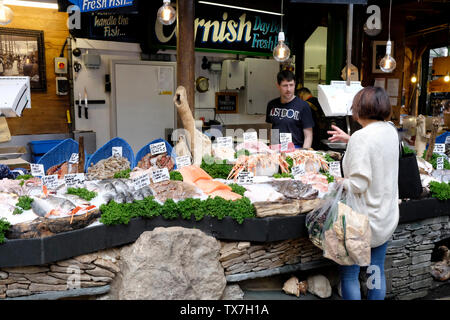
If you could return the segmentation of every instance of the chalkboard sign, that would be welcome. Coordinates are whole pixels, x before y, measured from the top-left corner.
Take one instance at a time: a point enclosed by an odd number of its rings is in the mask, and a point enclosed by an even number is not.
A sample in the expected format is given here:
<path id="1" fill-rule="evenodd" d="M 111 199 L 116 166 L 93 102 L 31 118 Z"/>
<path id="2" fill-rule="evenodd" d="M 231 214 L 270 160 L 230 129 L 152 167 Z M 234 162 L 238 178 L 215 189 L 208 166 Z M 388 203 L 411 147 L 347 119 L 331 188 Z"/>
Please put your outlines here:
<path id="1" fill-rule="evenodd" d="M 216 104 L 216 113 L 237 113 L 238 111 L 238 93 L 232 92 L 216 92 L 215 98 Z"/>

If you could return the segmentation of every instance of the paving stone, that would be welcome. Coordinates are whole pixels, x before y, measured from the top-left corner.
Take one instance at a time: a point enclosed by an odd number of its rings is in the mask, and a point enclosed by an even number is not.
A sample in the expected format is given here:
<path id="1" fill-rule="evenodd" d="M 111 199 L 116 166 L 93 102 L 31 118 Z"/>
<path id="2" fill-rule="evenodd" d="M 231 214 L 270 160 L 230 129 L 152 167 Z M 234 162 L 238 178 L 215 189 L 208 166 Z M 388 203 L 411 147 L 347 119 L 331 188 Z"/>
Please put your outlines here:
<path id="1" fill-rule="evenodd" d="M 434 244 L 421 244 L 423 245 L 416 246 L 413 250 L 417 251 L 424 250 L 432 249 L 434 248 Z"/>
<path id="2" fill-rule="evenodd" d="M 425 255 L 416 256 L 412 257 L 412 261 L 411 262 L 413 265 L 428 261 L 432 260 L 431 259 L 431 254 L 423 254 Z"/>
<path id="3" fill-rule="evenodd" d="M 422 290 L 424 291 L 420 291 L 406 294 L 398 295 L 396 298 L 400 300 L 411 300 L 420 298 L 424 297 L 428 294 L 428 290 Z"/>
<path id="4" fill-rule="evenodd" d="M 427 279 L 421 280 L 410 284 L 409 288 L 416 290 L 416 289 L 425 288 L 429 288 L 431 286 L 433 279 L 429 278 Z"/>
<path id="5" fill-rule="evenodd" d="M 88 270 L 97 268 L 96 267 L 96 266 L 92 264 L 88 264 L 82 263 L 74 259 L 67 259 L 69 260 L 60 261 L 56 262 L 57 265 L 63 267 L 77 267 L 83 270 Z"/>
<path id="6" fill-rule="evenodd" d="M 441 232 L 439 231 L 434 231 L 430 232 L 425 235 L 427 239 L 433 239 L 441 236 Z"/>
<path id="7" fill-rule="evenodd" d="M 12 290 L 7 290 L 6 292 L 6 296 L 10 297 L 14 297 L 25 296 L 29 295 L 32 293 L 28 290 L 20 289 L 14 289 Z"/>
<path id="8" fill-rule="evenodd" d="M 95 269 L 91 270 L 86 270 L 86 273 L 93 276 L 100 277 L 107 277 L 114 278 L 115 274 L 105 269 L 99 268 L 101 267 L 96 267 Z"/>
<path id="9" fill-rule="evenodd" d="M 65 285 L 58 285 L 40 284 L 32 283 L 29 288 L 30 291 L 33 292 L 53 291 L 62 291 L 67 289 L 67 286 Z"/>
<path id="10" fill-rule="evenodd" d="M 20 289 L 27 290 L 29 288 L 29 284 L 22 284 L 18 283 L 15 283 L 8 285 L 7 290 L 11 290 Z"/>
<path id="11" fill-rule="evenodd" d="M 80 275 L 64 273 L 53 272 L 49 272 L 48 275 L 53 277 L 67 281 L 69 278 L 72 279 L 73 279 L 78 276 L 80 281 L 90 281 L 92 277 L 86 274 L 78 274 Z"/>
<path id="12" fill-rule="evenodd" d="M 0 271 L 0 280 L 4 280 L 8 278 L 8 273 Z"/>
<path id="13" fill-rule="evenodd" d="M 412 258 L 406 258 L 404 259 L 398 260 L 394 260 L 392 263 L 392 267 L 399 267 L 411 264 L 411 262 Z"/>
<path id="14" fill-rule="evenodd" d="M 48 267 L 40 266 L 31 266 L 27 267 L 18 267 L 8 268 L 4 268 L 1 270 L 8 272 L 8 273 L 23 274 L 28 274 L 39 273 L 49 271 L 49 269 Z"/>
<path id="15" fill-rule="evenodd" d="M 46 274 L 40 273 L 42 274 L 35 274 L 25 275 L 27 279 L 31 281 L 33 283 L 37 283 L 55 285 L 60 284 L 64 284 L 67 282 L 64 280 L 60 279 L 50 276 Z"/>
<path id="16" fill-rule="evenodd" d="M 405 229 L 410 231 L 414 231 L 420 229 L 422 229 L 426 223 L 423 223 L 427 220 L 423 220 L 423 221 L 415 223 L 412 223 L 408 225 Z"/>
<path id="17" fill-rule="evenodd" d="M 410 254 L 411 257 L 415 257 L 423 255 L 431 254 L 434 251 L 432 250 L 423 250 L 421 251 L 412 251 Z"/>
<path id="18" fill-rule="evenodd" d="M 393 240 L 388 243 L 388 248 L 397 248 L 402 247 L 409 243 L 410 240 L 408 239 L 402 239 L 400 240 Z"/>
<path id="19" fill-rule="evenodd" d="M 443 226 L 442 224 L 441 224 L 434 224 L 430 226 L 433 231 L 439 230 L 444 227 Z"/>
<path id="20" fill-rule="evenodd" d="M 426 262 L 425 262 L 409 266 L 409 269 L 410 271 L 419 269 L 424 267 L 428 267 L 432 264 L 430 263 L 432 262 L 428 261 Z"/>
<path id="21" fill-rule="evenodd" d="M 422 235 L 426 234 L 430 232 L 430 229 L 428 228 L 422 228 L 418 230 L 417 230 L 412 233 L 413 236 Z"/>
<path id="22" fill-rule="evenodd" d="M 398 281 L 392 281 L 392 287 L 395 288 L 400 288 L 409 286 L 410 282 L 410 280 L 408 279 L 404 280 Z"/>
<path id="23" fill-rule="evenodd" d="M 112 272 L 116 273 L 120 272 L 120 268 L 114 263 L 108 260 L 102 259 L 101 258 L 94 261 L 94 264 L 98 266 L 108 270 Z"/>

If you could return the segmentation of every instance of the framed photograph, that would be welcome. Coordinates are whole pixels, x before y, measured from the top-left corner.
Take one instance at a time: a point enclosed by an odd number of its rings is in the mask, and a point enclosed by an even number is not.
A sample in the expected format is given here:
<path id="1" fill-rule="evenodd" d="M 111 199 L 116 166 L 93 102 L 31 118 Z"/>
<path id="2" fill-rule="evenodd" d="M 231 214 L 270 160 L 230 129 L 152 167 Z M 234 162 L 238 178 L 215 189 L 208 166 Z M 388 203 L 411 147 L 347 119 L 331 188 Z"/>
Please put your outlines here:
<path id="1" fill-rule="evenodd" d="M 0 76 L 29 76 L 31 89 L 37 91 L 46 91 L 46 70 L 44 46 L 44 31 L 6 28 L 0 28 Z"/>
<path id="2" fill-rule="evenodd" d="M 382 58 L 385 56 L 386 52 L 386 45 L 387 41 L 373 41 L 372 44 L 373 51 L 372 54 L 372 73 L 383 73 L 383 72 L 380 68 L 379 64 Z M 394 43 L 395 42 L 391 41 L 391 56 L 395 58 L 394 53 Z"/>

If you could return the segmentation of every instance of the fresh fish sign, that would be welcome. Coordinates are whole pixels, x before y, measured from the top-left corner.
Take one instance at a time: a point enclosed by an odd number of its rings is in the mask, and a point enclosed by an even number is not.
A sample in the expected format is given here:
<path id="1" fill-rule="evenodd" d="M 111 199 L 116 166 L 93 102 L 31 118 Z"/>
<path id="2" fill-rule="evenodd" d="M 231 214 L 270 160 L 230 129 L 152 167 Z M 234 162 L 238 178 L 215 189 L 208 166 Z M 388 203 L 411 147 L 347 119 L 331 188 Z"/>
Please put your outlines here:
<path id="1" fill-rule="evenodd" d="M 134 1 L 135 0 L 69 0 L 71 3 L 79 7 L 82 13 L 83 12 L 87 12 L 105 10 L 117 8 L 121 7 L 132 6 Z"/>

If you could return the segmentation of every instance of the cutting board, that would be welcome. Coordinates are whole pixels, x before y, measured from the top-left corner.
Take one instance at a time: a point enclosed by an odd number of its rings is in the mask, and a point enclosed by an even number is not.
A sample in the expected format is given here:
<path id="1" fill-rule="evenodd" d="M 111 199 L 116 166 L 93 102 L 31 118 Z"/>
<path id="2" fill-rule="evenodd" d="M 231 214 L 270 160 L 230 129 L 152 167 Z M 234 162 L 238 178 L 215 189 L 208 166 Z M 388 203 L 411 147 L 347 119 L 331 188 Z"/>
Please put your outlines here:
<path id="1" fill-rule="evenodd" d="M 7 122 L 5 117 L 0 117 L 0 142 L 6 142 L 11 140 L 11 136 Z"/>

